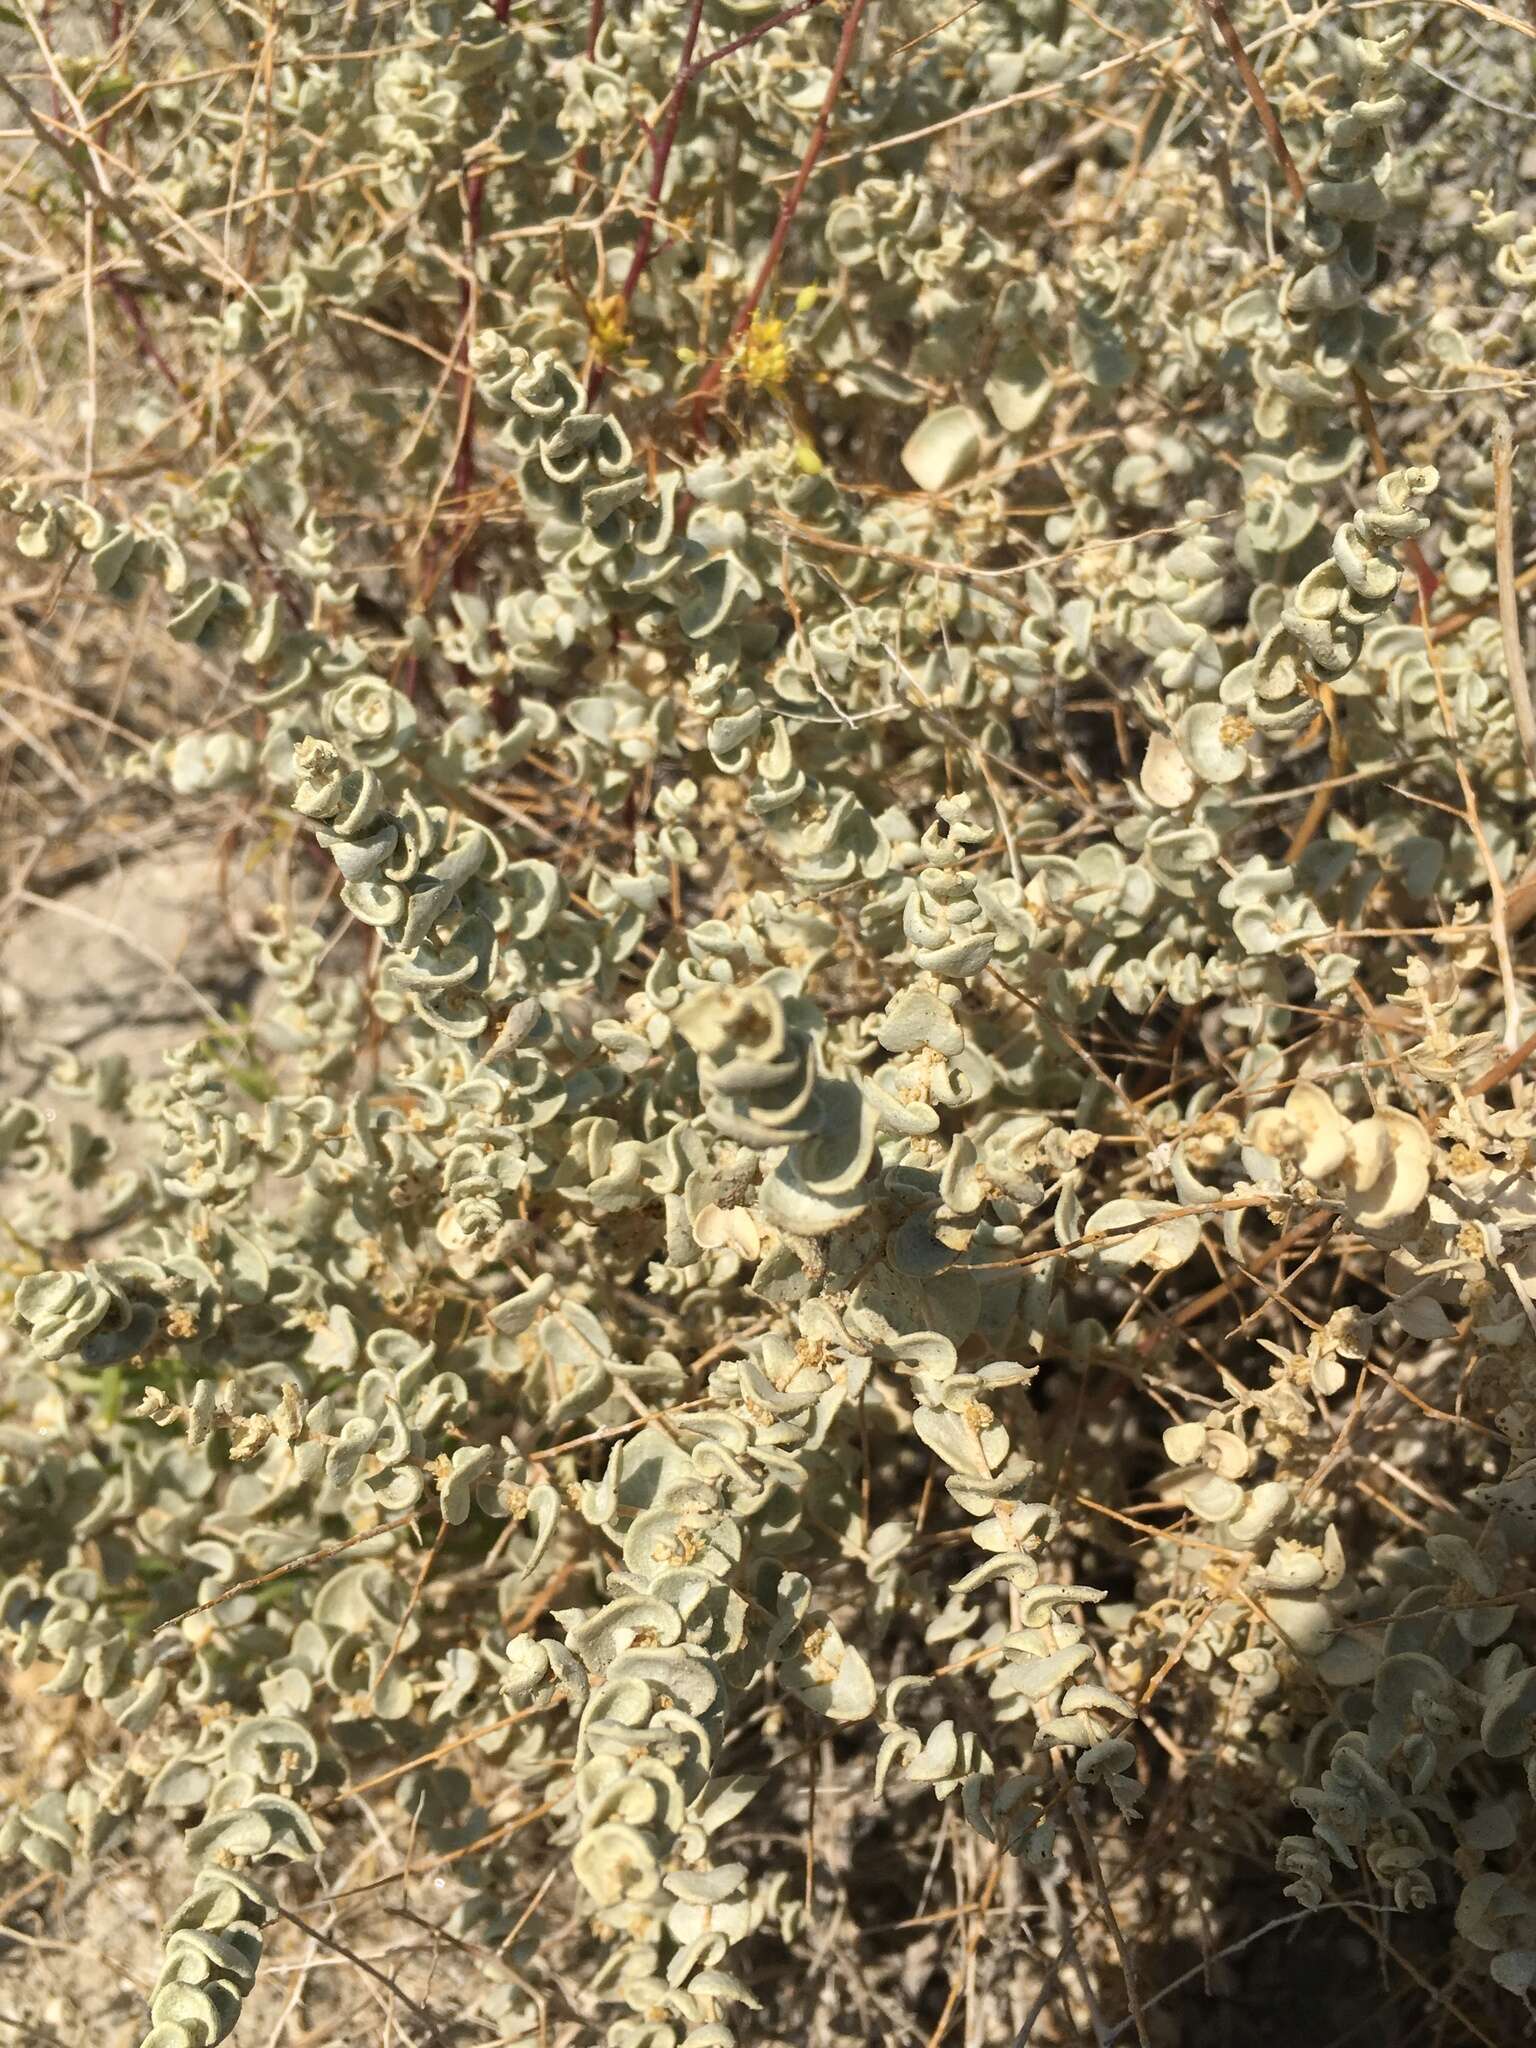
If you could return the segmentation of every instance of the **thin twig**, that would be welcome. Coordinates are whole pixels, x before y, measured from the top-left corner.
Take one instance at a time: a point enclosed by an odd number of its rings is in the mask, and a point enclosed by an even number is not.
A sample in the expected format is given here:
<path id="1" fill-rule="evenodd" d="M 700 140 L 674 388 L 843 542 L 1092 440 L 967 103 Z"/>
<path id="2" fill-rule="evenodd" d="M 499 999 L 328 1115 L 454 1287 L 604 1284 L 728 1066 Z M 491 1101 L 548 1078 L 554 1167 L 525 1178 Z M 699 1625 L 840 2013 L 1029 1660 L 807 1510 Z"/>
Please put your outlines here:
<path id="1" fill-rule="evenodd" d="M 407 1877 L 424 1875 L 446 1867 L 469 1856 L 480 1854 L 493 1845 L 550 1813 L 559 1802 L 555 1799 L 549 1799 L 498 1824 L 470 1842 L 419 1863 L 409 1863 L 397 1871 L 326 1897 L 316 1903 L 335 1904 L 359 1894 L 382 1888 Z M 562 1762 L 548 1767 L 562 1769 L 569 1767 Z"/>
<path id="2" fill-rule="evenodd" d="M 1222 0 L 1202 0 L 1223 39 L 1292 198 L 1303 208 L 1307 202 L 1307 188 L 1289 148 L 1272 104 Z M 1360 422 L 1378 477 L 1387 474 L 1389 467 L 1370 396 L 1359 370 L 1351 370 L 1351 385 Z M 1440 581 L 1427 562 L 1416 540 L 1410 539 L 1403 544 L 1403 553 L 1416 577 L 1427 607 Z"/>
<path id="3" fill-rule="evenodd" d="M 188 1619 L 209 1611 L 228 1600 L 317 1563 L 323 1563 L 363 1543 L 393 1532 L 418 1519 L 422 1511 L 420 1505 L 395 1519 L 336 1543 L 289 1560 L 266 1572 L 239 1582 L 225 1589 L 212 1599 L 174 1615 L 157 1626 L 156 1635 L 176 1626 Z"/>
<path id="4" fill-rule="evenodd" d="M 707 69 L 760 40 L 774 29 L 821 4 L 824 0 L 798 0 L 742 34 L 695 60 L 693 54 L 701 22 L 702 0 L 693 0 L 677 76 L 660 125 L 651 140 L 652 168 L 640 230 L 628 270 L 620 288 L 619 299 L 625 308 L 630 304 L 654 252 L 653 245 L 667 169 L 676 140 L 683 107 L 695 83 Z M 595 358 L 587 380 L 587 398 L 592 399 L 601 387 L 607 367 L 600 357 Z"/>
<path id="5" fill-rule="evenodd" d="M 1063 1789 L 1067 1806 L 1094 1885 L 1099 1904 L 1112 1936 L 1125 1985 L 1131 2022 L 1135 2027 L 1139 2048 L 1150 2048 L 1150 2041 L 1136 1982 L 1133 1961 L 1115 1910 L 1085 1810 L 1082 1791 L 1069 1777 L 1058 1755 L 1055 1760 L 1058 1779 Z"/>
<path id="6" fill-rule="evenodd" d="M 471 1729 L 446 1741 L 429 1751 L 412 1757 L 357 1784 L 341 1788 L 332 1795 L 334 1800 L 356 1798 L 473 1743 L 479 1742 L 544 1710 L 543 1706 L 531 1706 L 520 1709 L 486 1725 Z"/>
<path id="7" fill-rule="evenodd" d="M 58 915 L 111 937 L 153 967 L 181 990 L 217 1031 L 235 1033 L 242 1046 L 247 1042 L 244 1032 L 233 1026 L 195 985 L 159 953 L 131 931 L 72 903 L 40 895 L 26 887 L 13 891 L 8 901 Z"/>
<path id="8" fill-rule="evenodd" d="M 1522 645 L 1516 604 L 1513 541 L 1513 439 L 1509 420 L 1502 415 L 1495 421 L 1492 444 L 1492 459 L 1495 493 L 1496 553 L 1500 627 L 1508 681 L 1521 746 L 1529 773 L 1536 779 L 1536 719 Z"/>
<path id="9" fill-rule="evenodd" d="M 268 1902 L 272 1910 L 310 1936 L 312 1940 L 329 1949 L 385 1987 L 413 2013 L 436 2030 L 440 2030 L 441 2024 L 433 2013 L 401 1990 L 393 1977 L 386 1975 L 365 1958 L 297 1913 L 270 1898 Z"/>
<path id="10" fill-rule="evenodd" d="M 678 132 L 684 102 L 693 80 L 692 59 L 702 19 L 703 0 L 691 0 L 678 73 L 659 128 L 652 142 L 652 166 L 645 207 L 630 264 L 620 288 L 620 300 L 628 307 L 650 261 L 667 169 Z M 586 383 L 589 403 L 600 388 L 607 368 L 599 355 L 594 360 Z"/>
<path id="11" fill-rule="evenodd" d="M 1277 116 L 1222 0 L 1201 0 L 1230 55 L 1292 197 L 1299 204 L 1305 204 L 1306 192 L 1305 184 L 1284 137 Z"/>
<path id="12" fill-rule="evenodd" d="M 1228 1944 L 1213 1956 L 1203 1958 L 1147 2000 L 1142 2012 L 1149 2012 L 1196 1978 L 1203 1976 L 1212 1966 L 1237 1954 L 1274 1932 L 1312 1918 L 1315 1913 L 1331 1910 L 1348 1910 L 1353 1901 L 1328 1900 L 1314 1908 L 1306 1908 L 1272 1919 L 1243 1937 Z M 1104 2047 L 1110 2048 L 1133 2022 L 1128 2016 L 1111 2028 Z M 1401 1909 L 1391 1907 L 1384 1910 L 1396 1911 Z"/>
<path id="13" fill-rule="evenodd" d="M 370 1686 L 367 1697 L 367 1712 L 373 1710 L 379 1688 L 391 1669 L 433 1566 L 439 1556 L 450 1526 L 445 1518 L 423 1557 L 413 1588 L 395 1631 L 388 1652 Z"/>
<path id="14" fill-rule="evenodd" d="M 696 424 L 703 408 L 718 387 L 733 346 L 749 326 L 775 272 L 791 226 L 810 177 L 823 148 L 831 118 L 845 78 L 868 0 L 853 0 L 846 16 L 824 99 L 795 180 L 784 197 L 766 255 L 752 287 L 734 316 L 722 354 L 710 363 L 694 395 Z"/>

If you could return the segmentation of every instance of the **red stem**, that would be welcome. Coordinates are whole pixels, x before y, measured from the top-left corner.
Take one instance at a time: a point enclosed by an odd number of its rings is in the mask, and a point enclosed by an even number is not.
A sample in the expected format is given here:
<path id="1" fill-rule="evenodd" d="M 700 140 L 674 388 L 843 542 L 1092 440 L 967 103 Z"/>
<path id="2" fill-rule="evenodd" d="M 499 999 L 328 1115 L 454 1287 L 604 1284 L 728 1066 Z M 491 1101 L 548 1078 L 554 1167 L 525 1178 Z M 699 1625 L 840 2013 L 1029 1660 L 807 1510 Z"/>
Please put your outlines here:
<path id="1" fill-rule="evenodd" d="M 693 54 L 701 19 L 702 0 L 693 1 L 680 64 L 659 131 L 652 137 L 652 171 L 640 233 L 619 297 L 628 306 L 653 255 L 656 221 L 667 167 L 675 143 L 684 101 L 696 80 L 713 65 L 757 41 L 777 27 L 821 4 L 823 0 L 798 0 L 741 35 L 694 61 Z M 590 403 L 606 376 L 606 365 L 597 360 L 589 372 L 586 394 Z M 860 13 L 868 0 L 855 0 L 854 14 Z"/>
<path id="2" fill-rule="evenodd" d="M 776 269 L 796 213 L 826 139 L 834 106 L 839 96 L 868 0 L 853 0 L 844 21 L 831 77 L 813 132 L 794 181 L 784 199 L 770 244 L 753 286 L 734 317 L 722 355 L 711 362 L 695 393 L 696 425 L 701 418 L 703 404 L 718 389 L 731 348 L 751 322 Z"/>
<path id="3" fill-rule="evenodd" d="M 679 71 L 660 130 L 652 144 L 652 173 L 647 192 L 647 207 L 630 265 L 621 289 L 621 295 L 626 304 L 630 301 L 649 260 L 656 229 L 656 218 L 670 156 L 675 143 L 684 101 L 693 78 L 692 61 L 702 18 L 703 0 L 692 0 Z"/>
<path id="4" fill-rule="evenodd" d="M 141 357 L 157 370 L 173 394 L 180 398 L 182 394 L 178 379 L 156 342 L 135 292 L 125 281 L 109 274 L 107 282 L 114 298 L 126 315 L 133 327 Z M 254 515 L 244 511 L 240 517 L 260 569 L 282 596 L 296 622 L 302 624 L 306 615 L 305 606 L 291 579 L 273 567 L 263 543 Z"/>
<path id="5" fill-rule="evenodd" d="M 134 291 L 122 279 L 109 275 L 107 281 L 114 298 L 127 316 L 134 329 L 142 355 L 157 369 L 173 393 L 181 397 L 178 379 L 158 347 Z"/>
<path id="6" fill-rule="evenodd" d="M 810 10 L 813 6 L 821 4 L 821 0 L 796 0 L 796 4 L 786 7 L 768 19 L 724 45 L 709 52 L 694 65 L 690 82 L 709 67 L 760 39 L 769 31 Z"/>
<path id="7" fill-rule="evenodd" d="M 1274 109 L 1222 0 L 1205 0 L 1207 11 L 1220 33 L 1259 121 L 1267 142 L 1294 200 L 1299 204 L 1305 203 L 1305 185 L 1286 142 Z"/>
<path id="8" fill-rule="evenodd" d="M 656 218 L 669 159 L 676 140 L 683 105 L 692 77 L 692 58 L 701 23 L 704 0 L 692 0 L 679 70 L 658 131 L 651 137 L 652 169 L 646 197 L 646 208 L 631 261 L 619 294 L 623 304 L 629 305 L 650 259 L 655 236 Z M 599 356 L 592 362 L 587 381 L 587 396 L 589 404 L 601 386 L 607 368 Z"/>

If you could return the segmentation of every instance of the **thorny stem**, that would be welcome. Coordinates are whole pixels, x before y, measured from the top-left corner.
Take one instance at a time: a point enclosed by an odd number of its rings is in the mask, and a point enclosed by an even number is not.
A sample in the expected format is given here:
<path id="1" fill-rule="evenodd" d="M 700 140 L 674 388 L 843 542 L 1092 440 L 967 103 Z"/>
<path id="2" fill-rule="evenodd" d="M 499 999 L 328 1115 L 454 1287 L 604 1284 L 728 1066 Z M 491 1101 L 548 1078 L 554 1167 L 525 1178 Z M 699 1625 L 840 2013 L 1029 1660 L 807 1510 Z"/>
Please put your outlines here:
<path id="1" fill-rule="evenodd" d="M 795 178 L 783 200 L 768 250 L 753 286 L 734 316 L 723 353 L 710 364 L 695 393 L 695 425 L 701 423 L 704 406 L 720 385 L 725 364 L 735 343 L 749 326 L 773 276 L 805 190 L 826 141 L 831 116 L 842 87 L 868 0 L 853 0 L 845 19 L 828 87 L 810 139 Z"/>

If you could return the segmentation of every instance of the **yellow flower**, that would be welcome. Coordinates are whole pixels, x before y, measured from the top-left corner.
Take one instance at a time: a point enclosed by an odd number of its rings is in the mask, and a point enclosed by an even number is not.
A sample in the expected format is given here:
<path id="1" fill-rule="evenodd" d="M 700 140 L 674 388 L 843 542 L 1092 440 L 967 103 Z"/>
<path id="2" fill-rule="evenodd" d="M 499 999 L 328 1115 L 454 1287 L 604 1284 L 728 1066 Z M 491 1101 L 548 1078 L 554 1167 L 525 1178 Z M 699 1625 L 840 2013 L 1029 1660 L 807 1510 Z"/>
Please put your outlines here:
<path id="1" fill-rule="evenodd" d="M 792 351 L 784 338 L 785 323 L 779 318 L 759 314 L 754 316 L 738 345 L 734 365 L 735 374 L 753 390 L 765 391 L 775 396 L 781 396 L 793 363 Z"/>
<path id="2" fill-rule="evenodd" d="M 605 362 L 611 361 L 621 354 L 629 339 L 629 308 L 622 294 L 614 294 L 604 298 L 587 300 L 584 310 L 595 353 Z"/>

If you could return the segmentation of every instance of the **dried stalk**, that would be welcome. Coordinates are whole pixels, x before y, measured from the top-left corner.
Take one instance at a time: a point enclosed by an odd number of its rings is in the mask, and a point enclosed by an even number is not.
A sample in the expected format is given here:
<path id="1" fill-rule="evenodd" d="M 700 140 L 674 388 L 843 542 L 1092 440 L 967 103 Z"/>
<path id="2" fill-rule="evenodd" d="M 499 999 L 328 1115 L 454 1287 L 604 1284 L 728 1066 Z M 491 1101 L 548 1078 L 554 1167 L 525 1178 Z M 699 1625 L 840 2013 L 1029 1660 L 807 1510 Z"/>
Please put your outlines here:
<path id="1" fill-rule="evenodd" d="M 1521 747 L 1528 771 L 1536 778 L 1536 715 L 1525 663 L 1516 604 L 1513 541 L 1513 439 L 1509 421 L 1502 415 L 1494 425 L 1492 452 L 1495 492 L 1496 556 L 1500 626 L 1507 675 Z"/>

